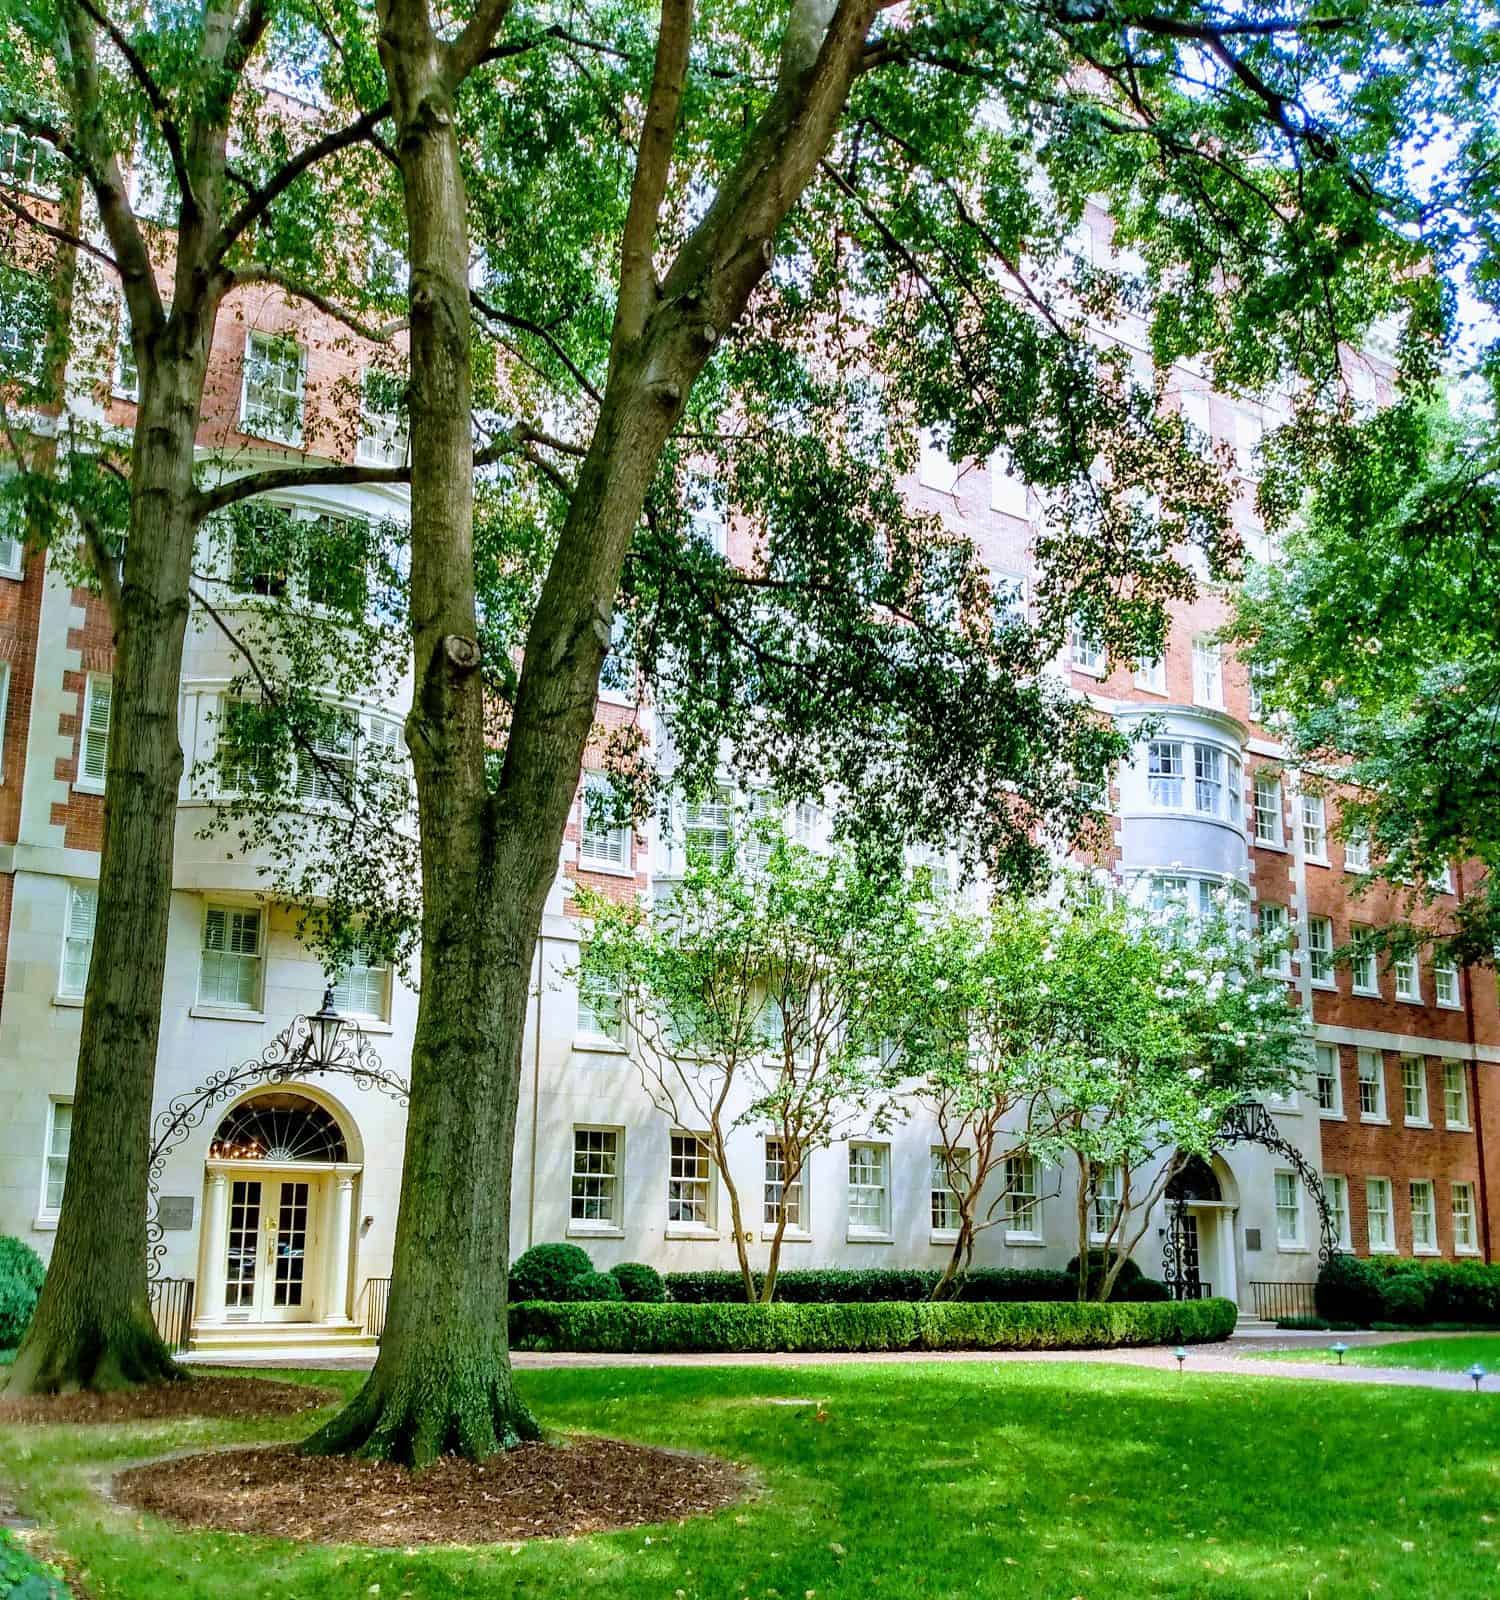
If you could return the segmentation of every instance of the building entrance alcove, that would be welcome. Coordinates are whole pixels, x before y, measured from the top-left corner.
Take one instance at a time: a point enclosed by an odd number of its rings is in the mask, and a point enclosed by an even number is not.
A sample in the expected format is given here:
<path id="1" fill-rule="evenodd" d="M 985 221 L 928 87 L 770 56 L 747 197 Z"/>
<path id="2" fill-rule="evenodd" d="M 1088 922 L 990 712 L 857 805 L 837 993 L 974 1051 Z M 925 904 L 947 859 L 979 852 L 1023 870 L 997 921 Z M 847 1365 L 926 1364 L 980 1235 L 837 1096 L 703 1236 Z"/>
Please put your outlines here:
<path id="1" fill-rule="evenodd" d="M 1178 1298 L 1238 1297 L 1235 1229 L 1239 1195 L 1232 1175 L 1223 1160 L 1192 1155 L 1170 1181 L 1165 1192 L 1169 1221 L 1163 1245 L 1164 1276 Z"/>

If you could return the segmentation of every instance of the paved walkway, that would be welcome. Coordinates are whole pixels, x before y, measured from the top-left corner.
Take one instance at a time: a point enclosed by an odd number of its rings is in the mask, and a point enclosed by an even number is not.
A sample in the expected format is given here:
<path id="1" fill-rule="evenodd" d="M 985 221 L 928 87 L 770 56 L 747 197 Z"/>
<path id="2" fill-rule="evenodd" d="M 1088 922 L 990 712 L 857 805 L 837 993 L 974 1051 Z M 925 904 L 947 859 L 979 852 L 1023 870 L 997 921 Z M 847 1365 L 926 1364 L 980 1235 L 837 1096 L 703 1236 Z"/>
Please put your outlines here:
<path id="1" fill-rule="evenodd" d="M 1090 1351 L 994 1351 L 823 1353 L 726 1353 L 666 1355 L 515 1352 L 512 1359 L 517 1370 L 623 1367 L 712 1367 L 717 1366 L 803 1368 L 857 1364 L 901 1365 L 919 1363 L 1078 1362 L 1172 1370 L 1178 1366 L 1171 1348 L 1162 1346 Z M 1334 1362 L 1280 1361 L 1267 1357 L 1267 1349 L 1325 1349 L 1336 1337 L 1347 1345 L 1394 1344 L 1426 1334 L 1300 1334 L 1275 1332 L 1238 1335 L 1220 1343 L 1190 1346 L 1183 1370 L 1188 1372 L 1456 1390 L 1472 1390 L 1472 1381 L 1464 1373 L 1338 1365 Z M 256 1367 L 290 1366 L 322 1370 L 362 1370 L 372 1366 L 372 1356 L 315 1359 L 302 1357 L 236 1363 Z M 1500 1396 L 1500 1374 L 1481 1384 L 1482 1393 Z"/>

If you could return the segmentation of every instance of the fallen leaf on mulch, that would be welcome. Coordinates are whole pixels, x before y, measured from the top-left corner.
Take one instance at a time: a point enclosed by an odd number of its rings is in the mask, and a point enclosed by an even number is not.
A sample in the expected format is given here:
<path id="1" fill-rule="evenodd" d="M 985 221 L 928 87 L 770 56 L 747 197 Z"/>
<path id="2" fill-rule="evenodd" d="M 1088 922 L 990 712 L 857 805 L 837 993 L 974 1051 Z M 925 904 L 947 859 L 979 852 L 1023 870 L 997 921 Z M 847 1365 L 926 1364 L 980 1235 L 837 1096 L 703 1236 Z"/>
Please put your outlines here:
<path id="1" fill-rule="evenodd" d="M 722 1508 L 744 1497 L 750 1485 L 744 1473 L 726 1462 L 601 1438 L 581 1437 L 523 1445 L 480 1464 L 447 1456 L 417 1473 L 387 1463 L 300 1455 L 284 1447 L 240 1450 L 167 1459 L 120 1473 L 113 1488 L 121 1500 L 184 1525 L 282 1537 L 307 1542 L 401 1546 L 421 1544 L 491 1544 L 519 1538 L 560 1537 L 680 1519 Z"/>
<path id="2" fill-rule="evenodd" d="M 319 1408 L 338 1397 L 330 1390 L 258 1378 L 195 1377 L 185 1380 L 99 1394 L 82 1392 L 0 1400 L 0 1424 L 115 1423 L 188 1417 L 204 1417 L 229 1420 L 294 1414 Z"/>

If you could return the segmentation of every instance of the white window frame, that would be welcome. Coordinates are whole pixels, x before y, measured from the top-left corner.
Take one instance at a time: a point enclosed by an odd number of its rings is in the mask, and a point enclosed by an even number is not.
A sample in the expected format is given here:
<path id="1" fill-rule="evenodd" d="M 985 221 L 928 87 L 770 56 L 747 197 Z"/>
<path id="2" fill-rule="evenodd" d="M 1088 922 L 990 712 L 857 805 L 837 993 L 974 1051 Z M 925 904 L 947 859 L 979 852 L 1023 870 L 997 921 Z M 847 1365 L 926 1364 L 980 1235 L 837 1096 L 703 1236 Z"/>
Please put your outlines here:
<path id="1" fill-rule="evenodd" d="M 1293 977 L 1289 911 L 1287 906 L 1272 902 L 1260 902 L 1257 907 L 1257 921 L 1259 933 L 1262 939 L 1270 938 L 1273 932 L 1282 938 L 1282 946 L 1276 953 L 1273 965 L 1268 965 L 1265 970 L 1271 974 L 1289 980 Z"/>
<path id="2" fill-rule="evenodd" d="M 1271 668 L 1263 664 L 1251 663 L 1247 676 L 1247 711 L 1249 719 L 1253 722 L 1263 724 L 1265 710 L 1260 682 L 1272 676 Z"/>
<path id="3" fill-rule="evenodd" d="M 1368 950 L 1362 953 L 1355 953 L 1351 958 L 1351 982 L 1352 992 L 1357 995 L 1380 996 L 1377 959 L 1374 950 Z M 1362 925 L 1351 924 L 1351 941 L 1369 930 Z"/>
<path id="4" fill-rule="evenodd" d="M 1308 977 L 1312 987 L 1334 991 L 1337 987 L 1333 959 L 1334 941 L 1332 920 L 1324 916 L 1309 916 L 1306 955 Z"/>
<path id="5" fill-rule="evenodd" d="M 24 575 L 24 516 L 21 506 L 8 499 L 0 503 L 0 577 L 19 581 Z M 0 464 L 0 481 L 14 474 L 14 468 Z"/>
<path id="6" fill-rule="evenodd" d="M 959 472 L 958 465 L 952 461 L 942 446 L 937 443 L 933 430 L 924 428 L 919 435 L 918 481 L 921 486 L 940 493 L 951 494 L 955 493 Z"/>
<path id="7" fill-rule="evenodd" d="M 1108 654 L 1103 642 L 1087 635 L 1079 618 L 1070 618 L 1068 630 L 1068 652 L 1069 662 L 1073 670 L 1087 676 L 1102 679 L 1108 674 Z"/>
<path id="8" fill-rule="evenodd" d="M 1359 1084 L 1359 1108 L 1361 1122 L 1384 1124 L 1389 1120 L 1387 1109 L 1384 1052 L 1374 1048 L 1360 1047 L 1357 1052 L 1357 1080 Z M 1366 1094 L 1367 1089 L 1373 1090 L 1372 1094 Z"/>
<path id="9" fill-rule="evenodd" d="M 73 1103 L 71 1097 L 49 1097 L 44 1132 L 42 1171 L 37 1218 L 38 1226 L 55 1227 L 59 1215 L 70 1150 L 56 1151 L 59 1108 L 67 1109 L 67 1135 L 70 1146 Z M 52 1203 L 53 1179 L 55 1173 L 58 1178 L 56 1204 Z"/>
<path id="10" fill-rule="evenodd" d="M 624 1000 L 618 980 L 589 979 L 581 976 L 576 990 L 577 1006 L 575 1047 L 597 1050 L 602 1048 L 617 1052 L 626 1049 L 626 1029 Z M 597 1002 L 598 998 L 610 1003 L 601 1008 Z"/>
<path id="11" fill-rule="evenodd" d="M 1478 1238 L 1475 1187 L 1471 1180 L 1456 1180 L 1450 1184 L 1450 1205 L 1455 1255 L 1480 1255 Z"/>
<path id="12" fill-rule="evenodd" d="M 1279 776 L 1262 768 L 1255 771 L 1253 783 L 1254 842 L 1263 847 L 1281 850 L 1285 848 L 1282 783 Z"/>
<path id="13" fill-rule="evenodd" d="M 994 571 L 991 576 L 992 611 L 997 627 L 1025 626 L 1029 620 L 1028 586 L 1024 574 L 1006 571 Z"/>
<path id="14" fill-rule="evenodd" d="M 763 1237 L 773 1237 L 778 1226 L 780 1210 L 784 1205 L 789 1213 L 783 1237 L 803 1240 L 811 1236 L 807 1207 L 808 1191 L 808 1165 L 805 1158 L 797 1179 L 789 1184 L 785 1180 L 786 1163 L 782 1151 L 784 1141 L 777 1135 L 766 1135 L 762 1143 L 763 1171 L 762 1213 Z"/>
<path id="15" fill-rule="evenodd" d="M 1297 1173 L 1289 1169 L 1276 1169 L 1273 1176 L 1273 1189 L 1277 1247 L 1280 1252 L 1302 1252 L 1306 1250 L 1301 1179 Z"/>
<path id="16" fill-rule="evenodd" d="M 597 830 L 591 828 L 589 819 L 591 810 L 590 793 L 603 791 L 603 804 L 607 807 L 615 803 L 614 787 L 607 775 L 597 770 L 584 773 L 579 800 L 579 829 L 578 864 L 581 869 L 633 877 L 633 830 L 629 822 Z"/>
<path id="17" fill-rule="evenodd" d="M 1395 979 L 1395 998 L 1399 1001 L 1416 1004 L 1422 1004 L 1420 961 L 1417 952 L 1411 951 L 1393 957 L 1392 966 Z"/>
<path id="18" fill-rule="evenodd" d="M 574 1123 L 570 1171 L 568 1236 L 623 1236 L 623 1192 L 625 1129 L 617 1126 Z M 608 1215 L 578 1215 L 578 1208 L 596 1210 L 601 1198 L 607 1198 Z"/>
<path id="19" fill-rule="evenodd" d="M 109 733 L 112 710 L 112 678 L 107 674 L 89 673 L 81 692 L 77 763 L 77 773 L 74 788 L 84 792 L 102 794 L 106 787 Z"/>
<path id="20" fill-rule="evenodd" d="M 391 1009 L 392 969 L 390 962 L 371 958 L 371 949 L 364 941 L 356 939 L 351 946 L 346 960 L 337 977 L 331 972 L 326 976 L 333 991 L 335 1008 L 341 1013 L 366 1021 L 389 1022 Z M 373 997 L 375 1002 L 373 1009 L 367 1002 Z"/>
<path id="21" fill-rule="evenodd" d="M 1403 1122 L 1407 1126 L 1431 1127 L 1426 1057 L 1414 1054 L 1403 1054 L 1400 1058 Z"/>
<path id="22" fill-rule="evenodd" d="M 1211 391 L 1204 389 L 1182 390 L 1179 396 L 1180 411 L 1186 429 L 1191 430 L 1187 436 L 1190 443 L 1200 454 L 1208 453 L 1215 441 L 1211 415 Z"/>
<path id="23" fill-rule="evenodd" d="M 1193 808 L 1198 814 L 1219 817 L 1227 814 L 1225 767 L 1225 752 L 1216 746 L 1200 742 L 1193 745 Z"/>
<path id="24" fill-rule="evenodd" d="M 65 898 L 63 930 L 57 990 L 57 998 L 80 1002 L 84 999 L 96 928 L 97 908 L 97 884 L 69 882 Z M 77 969 L 81 963 L 81 976 L 75 981 L 70 975 L 70 969 Z"/>
<path id="25" fill-rule="evenodd" d="M 1408 1181 L 1408 1195 L 1412 1232 L 1412 1255 L 1436 1255 L 1440 1253 L 1436 1205 L 1436 1186 L 1431 1178 L 1413 1178 Z M 1418 1216 L 1425 1218 L 1426 1227 L 1421 1237 L 1418 1232 Z M 1419 1208 L 1419 1195 L 1425 1204 Z"/>
<path id="26" fill-rule="evenodd" d="M 360 420 L 361 431 L 356 447 L 356 463 L 388 467 L 399 467 L 407 464 L 410 452 L 410 433 L 408 421 L 399 406 L 393 410 L 383 409 L 372 402 L 372 374 L 383 376 L 377 368 L 366 367 L 361 377 Z"/>
<path id="27" fill-rule="evenodd" d="M 4 782 L 4 765 L 6 741 L 6 725 L 8 714 L 9 693 L 11 680 L 11 668 L 9 662 L 0 661 L 0 782 Z"/>
<path id="28" fill-rule="evenodd" d="M 1338 1247 L 1346 1251 L 1352 1250 L 1352 1239 L 1349 1208 L 1349 1190 L 1347 1178 L 1340 1174 L 1324 1174 L 1323 1179 L 1325 1198 L 1334 1227 L 1335 1240 Z"/>
<path id="29" fill-rule="evenodd" d="M 1168 690 L 1165 651 L 1163 654 L 1150 658 L 1143 658 L 1137 661 L 1133 676 L 1134 686 L 1142 691 L 1166 697 Z"/>
<path id="30" fill-rule="evenodd" d="M 1337 1045 L 1319 1042 L 1315 1046 L 1315 1084 L 1320 1117 L 1329 1120 L 1344 1120 L 1340 1050 Z M 1324 1085 L 1330 1085 L 1330 1092 L 1325 1096 Z"/>
<path id="31" fill-rule="evenodd" d="M 1389 1178 L 1378 1175 L 1367 1175 L 1365 1180 L 1366 1200 L 1367 1242 L 1369 1254 L 1394 1254 L 1397 1248 L 1394 1219 L 1393 1186 Z M 1376 1231 L 1372 1224 L 1377 1215 L 1382 1221 L 1382 1242 L 1376 1243 Z M 1383 1203 L 1378 1206 L 1374 1203 L 1377 1194 L 1376 1185 L 1383 1186 Z"/>
<path id="32" fill-rule="evenodd" d="M 1371 869 L 1370 843 L 1367 831 L 1362 830 L 1346 835 L 1344 842 L 1344 867 L 1346 874 L 1367 875 Z"/>
<path id="33" fill-rule="evenodd" d="M 1328 865 L 1327 844 L 1327 813 L 1325 796 L 1302 793 L 1299 797 L 1298 817 L 1304 858 L 1309 864 Z"/>
<path id="34" fill-rule="evenodd" d="M 55 199 L 59 193 L 56 184 L 38 177 L 38 169 L 56 163 L 61 159 L 47 141 L 27 133 L 15 124 L 2 124 L 0 128 L 0 185 L 11 186 L 40 198 Z M 22 150 L 29 176 L 21 177 L 19 171 L 23 158 Z"/>
<path id="35" fill-rule="evenodd" d="M 955 1168 L 967 1176 L 971 1170 L 972 1153 L 967 1149 L 950 1149 L 942 1145 L 930 1146 L 930 1194 L 929 1211 L 931 1236 L 935 1241 L 946 1242 L 956 1239 L 961 1231 L 961 1213 L 958 1195 L 949 1181 L 950 1174 Z"/>
<path id="36" fill-rule="evenodd" d="M 1186 789 L 1185 752 L 1187 747 L 1181 740 L 1167 739 L 1152 739 L 1147 744 L 1147 791 L 1150 804 L 1159 809 L 1181 810 L 1184 806 Z"/>
<path id="37" fill-rule="evenodd" d="M 996 451 L 989 460 L 991 510 L 1023 520 L 1027 520 L 1029 509 L 1029 492 L 1026 480 L 1011 468 L 1005 451 Z"/>
<path id="38" fill-rule="evenodd" d="M 682 835 L 684 858 L 695 841 L 704 860 L 711 863 L 720 862 L 734 847 L 734 828 L 733 805 L 727 791 L 717 789 L 704 798 L 685 802 L 682 813 Z"/>
<path id="39" fill-rule="evenodd" d="M 669 1133 L 669 1158 L 666 1237 L 717 1237 L 718 1178 L 711 1145 L 704 1135 L 674 1127 Z M 685 1207 L 700 1215 L 673 1216 L 673 1209 Z"/>
<path id="40" fill-rule="evenodd" d="M 892 1175 L 891 1148 L 888 1142 L 865 1140 L 850 1140 L 848 1148 L 847 1238 L 852 1241 L 890 1242 L 892 1236 Z M 868 1197 L 873 1197 L 875 1216 L 855 1215 L 870 1210 L 866 1202 Z"/>
<path id="41" fill-rule="evenodd" d="M 1095 1165 L 1092 1175 L 1089 1223 L 1091 1240 L 1101 1242 L 1108 1238 L 1118 1216 L 1122 1201 L 1122 1172 L 1119 1164 Z"/>
<path id="42" fill-rule="evenodd" d="M 1468 1087 L 1468 1066 L 1461 1060 L 1446 1059 L 1442 1062 L 1443 1084 L 1444 1124 L 1447 1129 L 1469 1131 L 1471 1127 Z M 1457 1088 L 1456 1097 L 1454 1090 L 1455 1081 Z"/>
<path id="43" fill-rule="evenodd" d="M 1192 682 L 1193 704 L 1212 709 L 1224 710 L 1223 656 L 1222 644 L 1215 639 L 1201 635 L 1192 640 Z"/>
<path id="44" fill-rule="evenodd" d="M 247 436 L 298 448 L 302 446 L 305 428 L 307 350 L 295 336 L 251 329 L 247 331 L 242 366 L 242 388 L 239 421 L 239 430 Z M 252 375 L 258 367 L 274 362 L 277 354 L 269 347 L 278 347 L 279 351 L 294 350 L 297 357 L 295 400 L 295 420 L 292 427 L 283 431 L 279 420 L 263 402 L 253 402 L 251 398 Z M 286 368 L 285 363 L 277 366 L 277 394 L 284 397 L 288 393 L 280 379 Z"/>
<path id="45" fill-rule="evenodd" d="M 253 1018 L 263 1012 L 266 948 L 266 919 L 263 907 L 205 901 L 200 927 L 197 985 L 197 1009 L 213 1014 L 230 1013 Z M 209 956 L 231 956 L 254 961 L 254 995 L 247 1001 L 210 996 L 206 991 L 205 970 Z M 244 918 L 255 918 L 256 947 L 253 952 L 232 949 L 236 919 L 243 928 Z M 221 950 L 211 950 L 209 946 L 209 930 L 216 913 L 225 916 L 225 947 Z"/>
<path id="46" fill-rule="evenodd" d="M 1027 1243 L 1041 1241 L 1044 1236 L 1044 1201 L 1041 1162 L 1030 1154 L 1014 1154 L 1006 1157 L 1004 1173 L 1007 1192 L 1005 1198 L 1005 1237 L 1007 1243 Z"/>
<path id="47" fill-rule="evenodd" d="M 1435 961 L 1433 966 L 1435 1002 L 1438 1007 L 1446 1009 L 1462 1009 L 1462 1004 L 1458 964 L 1448 961 Z"/>

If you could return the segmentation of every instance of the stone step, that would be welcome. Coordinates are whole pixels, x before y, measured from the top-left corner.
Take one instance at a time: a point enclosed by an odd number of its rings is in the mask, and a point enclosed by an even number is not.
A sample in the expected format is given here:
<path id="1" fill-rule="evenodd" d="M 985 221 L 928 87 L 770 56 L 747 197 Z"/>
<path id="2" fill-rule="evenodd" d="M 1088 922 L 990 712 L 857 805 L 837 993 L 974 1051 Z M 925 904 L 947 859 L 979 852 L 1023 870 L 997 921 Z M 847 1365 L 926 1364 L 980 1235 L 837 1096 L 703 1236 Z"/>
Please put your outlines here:
<path id="1" fill-rule="evenodd" d="M 256 1324 L 202 1324 L 192 1330 L 189 1347 L 192 1353 L 211 1351 L 233 1351 L 247 1348 L 322 1349 L 326 1347 L 376 1348 L 377 1341 L 358 1327 L 348 1324 Z"/>

